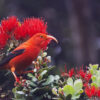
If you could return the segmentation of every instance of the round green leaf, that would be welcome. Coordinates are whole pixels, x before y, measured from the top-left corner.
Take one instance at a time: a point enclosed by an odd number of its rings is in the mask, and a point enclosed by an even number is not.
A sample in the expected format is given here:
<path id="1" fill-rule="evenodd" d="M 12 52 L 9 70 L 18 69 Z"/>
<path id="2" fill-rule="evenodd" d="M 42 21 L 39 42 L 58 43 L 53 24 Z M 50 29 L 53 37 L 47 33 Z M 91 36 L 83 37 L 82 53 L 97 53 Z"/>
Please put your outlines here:
<path id="1" fill-rule="evenodd" d="M 72 78 L 68 78 L 67 83 L 69 85 L 73 86 L 73 79 Z"/>
<path id="2" fill-rule="evenodd" d="M 82 80 L 80 79 L 76 79 L 78 80 L 75 80 L 74 84 L 74 88 L 76 93 L 79 93 L 83 86 Z"/>
<path id="3" fill-rule="evenodd" d="M 65 85 L 63 88 L 64 95 L 67 96 L 70 94 L 72 95 L 76 92 L 75 91 L 73 87 L 69 85 Z"/>

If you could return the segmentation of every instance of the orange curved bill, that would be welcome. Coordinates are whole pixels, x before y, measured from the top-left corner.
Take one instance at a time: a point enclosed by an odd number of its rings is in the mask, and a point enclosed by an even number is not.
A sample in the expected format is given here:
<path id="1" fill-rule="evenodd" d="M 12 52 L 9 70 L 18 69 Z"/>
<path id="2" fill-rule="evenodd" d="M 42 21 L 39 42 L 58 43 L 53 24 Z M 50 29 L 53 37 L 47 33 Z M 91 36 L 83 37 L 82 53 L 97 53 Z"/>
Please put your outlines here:
<path id="1" fill-rule="evenodd" d="M 54 37 L 50 35 L 47 35 L 47 38 L 53 40 L 57 43 L 58 43 L 58 40 Z"/>

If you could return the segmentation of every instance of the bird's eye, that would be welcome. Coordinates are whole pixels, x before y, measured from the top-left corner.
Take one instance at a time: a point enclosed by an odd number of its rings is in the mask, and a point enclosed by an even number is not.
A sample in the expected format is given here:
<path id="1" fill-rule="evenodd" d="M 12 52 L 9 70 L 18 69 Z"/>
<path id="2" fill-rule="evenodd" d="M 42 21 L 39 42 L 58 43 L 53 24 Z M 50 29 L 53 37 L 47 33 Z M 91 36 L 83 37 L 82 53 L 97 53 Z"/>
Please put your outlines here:
<path id="1" fill-rule="evenodd" d="M 41 38 L 43 38 L 42 34 L 40 37 Z"/>

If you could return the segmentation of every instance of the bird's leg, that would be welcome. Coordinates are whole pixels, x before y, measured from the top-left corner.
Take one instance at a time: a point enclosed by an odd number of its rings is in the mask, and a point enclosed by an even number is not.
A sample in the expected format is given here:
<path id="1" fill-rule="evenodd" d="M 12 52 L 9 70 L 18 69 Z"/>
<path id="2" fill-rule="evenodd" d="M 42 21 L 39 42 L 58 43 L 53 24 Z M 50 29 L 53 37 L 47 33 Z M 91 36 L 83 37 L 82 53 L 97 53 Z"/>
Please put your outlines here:
<path id="1" fill-rule="evenodd" d="M 12 66 L 11 71 L 16 81 L 19 82 L 19 78 L 16 76 L 15 71 L 15 67 L 13 67 Z"/>

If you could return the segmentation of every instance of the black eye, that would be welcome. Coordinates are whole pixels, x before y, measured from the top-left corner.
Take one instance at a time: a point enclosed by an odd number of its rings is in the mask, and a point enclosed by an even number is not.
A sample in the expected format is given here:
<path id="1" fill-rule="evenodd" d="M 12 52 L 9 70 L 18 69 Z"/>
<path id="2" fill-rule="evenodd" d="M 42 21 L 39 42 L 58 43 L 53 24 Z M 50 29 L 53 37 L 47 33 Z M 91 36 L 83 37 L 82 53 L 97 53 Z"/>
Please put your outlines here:
<path id="1" fill-rule="evenodd" d="M 43 38 L 42 34 L 40 37 L 41 38 Z"/>

